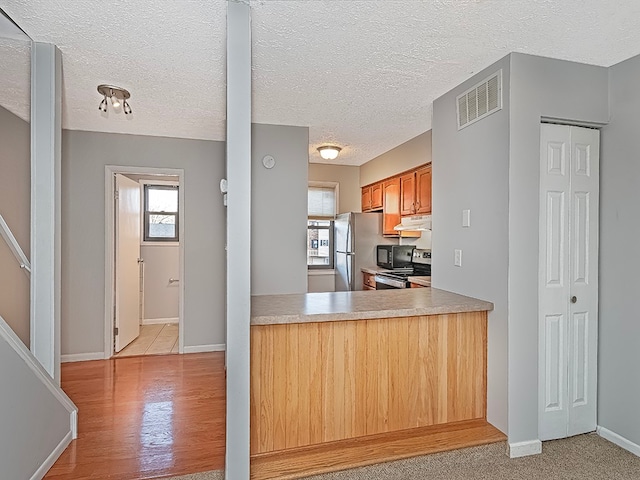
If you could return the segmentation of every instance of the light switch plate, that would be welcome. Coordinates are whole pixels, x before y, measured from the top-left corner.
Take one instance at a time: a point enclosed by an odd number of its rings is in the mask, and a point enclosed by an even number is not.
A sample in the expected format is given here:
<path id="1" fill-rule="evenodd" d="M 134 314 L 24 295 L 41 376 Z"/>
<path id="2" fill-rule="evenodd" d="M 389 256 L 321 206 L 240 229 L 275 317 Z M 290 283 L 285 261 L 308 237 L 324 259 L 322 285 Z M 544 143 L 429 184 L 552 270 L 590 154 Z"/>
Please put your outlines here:
<path id="1" fill-rule="evenodd" d="M 462 250 L 460 249 L 455 249 L 454 252 L 454 266 L 462 267 Z"/>
<path id="2" fill-rule="evenodd" d="M 470 227 L 470 210 L 468 209 L 466 209 L 462 211 L 462 226 L 465 227 Z"/>

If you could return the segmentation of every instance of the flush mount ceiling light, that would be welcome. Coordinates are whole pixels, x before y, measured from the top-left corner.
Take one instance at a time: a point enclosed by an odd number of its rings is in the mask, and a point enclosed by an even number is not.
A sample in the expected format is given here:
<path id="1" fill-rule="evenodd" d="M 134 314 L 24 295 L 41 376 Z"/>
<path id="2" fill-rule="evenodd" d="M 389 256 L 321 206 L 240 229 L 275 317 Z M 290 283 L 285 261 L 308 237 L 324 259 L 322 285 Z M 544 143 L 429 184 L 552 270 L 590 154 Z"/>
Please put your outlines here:
<path id="1" fill-rule="evenodd" d="M 131 114 L 132 112 L 131 108 L 126 100 L 130 98 L 130 94 L 129 91 L 123 88 L 111 85 L 102 84 L 97 87 L 98 92 L 104 97 L 99 106 L 99 110 L 106 113 L 108 102 L 107 98 L 110 98 L 113 108 L 116 109 L 122 105 L 125 115 Z"/>
<path id="2" fill-rule="evenodd" d="M 329 145 L 324 145 L 317 148 L 318 152 L 319 152 L 321 157 L 326 160 L 334 160 L 338 155 L 341 150 L 341 148 L 337 146 Z"/>

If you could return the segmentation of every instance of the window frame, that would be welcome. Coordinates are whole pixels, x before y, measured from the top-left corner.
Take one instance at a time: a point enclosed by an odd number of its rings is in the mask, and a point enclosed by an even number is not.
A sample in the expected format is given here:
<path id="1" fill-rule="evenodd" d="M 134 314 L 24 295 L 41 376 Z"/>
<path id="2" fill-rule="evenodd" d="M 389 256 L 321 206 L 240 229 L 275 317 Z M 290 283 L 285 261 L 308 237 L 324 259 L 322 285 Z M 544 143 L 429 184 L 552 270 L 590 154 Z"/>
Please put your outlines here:
<path id="1" fill-rule="evenodd" d="M 329 234 L 329 264 L 325 264 L 307 265 L 308 270 L 333 270 L 335 266 L 334 232 L 334 219 L 329 220 L 328 218 L 308 217 L 307 224 L 307 232 L 312 229 L 317 230 L 328 230 Z M 330 225 L 326 226 L 309 225 L 313 221 L 328 221 Z M 311 248 L 307 245 L 307 251 Z M 306 258 L 309 258 L 308 253 Z"/>
<path id="2" fill-rule="evenodd" d="M 335 218 L 338 210 L 339 200 L 339 186 L 338 182 L 315 181 L 308 181 L 308 190 L 312 188 L 330 188 L 334 189 L 334 197 L 335 199 L 333 215 L 329 216 L 307 216 L 307 232 L 311 229 L 325 229 L 329 231 L 329 264 L 317 265 L 311 265 L 307 264 L 307 268 L 309 272 L 316 271 L 321 271 L 334 270 L 335 266 L 335 253 L 334 230 Z M 329 221 L 329 226 L 317 226 L 308 224 L 312 221 Z M 307 251 L 311 248 L 307 245 Z M 307 262 L 309 257 L 307 252 Z"/>
<path id="3" fill-rule="evenodd" d="M 178 182 L 155 180 L 145 180 L 140 182 L 141 186 L 142 215 L 141 236 L 142 244 L 171 245 L 175 245 L 179 244 L 180 238 L 179 228 L 180 222 L 180 217 L 179 213 L 180 209 L 180 187 Z M 177 211 L 164 212 L 150 211 L 148 208 L 148 189 L 169 190 L 176 190 L 177 194 Z M 149 221 L 150 215 L 161 214 L 170 215 L 175 217 L 175 236 L 171 237 L 149 237 Z"/>

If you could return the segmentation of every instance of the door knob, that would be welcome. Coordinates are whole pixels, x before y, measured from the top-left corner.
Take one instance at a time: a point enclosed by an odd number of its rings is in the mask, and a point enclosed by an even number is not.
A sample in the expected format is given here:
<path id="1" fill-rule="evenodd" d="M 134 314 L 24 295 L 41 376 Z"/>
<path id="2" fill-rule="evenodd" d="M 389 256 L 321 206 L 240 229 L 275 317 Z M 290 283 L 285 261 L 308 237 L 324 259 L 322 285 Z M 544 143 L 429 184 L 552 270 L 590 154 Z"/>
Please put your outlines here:
<path id="1" fill-rule="evenodd" d="M 575 303 L 574 304 L 577 302 L 577 298 L 576 296 L 572 296 L 571 299 L 571 303 Z"/>

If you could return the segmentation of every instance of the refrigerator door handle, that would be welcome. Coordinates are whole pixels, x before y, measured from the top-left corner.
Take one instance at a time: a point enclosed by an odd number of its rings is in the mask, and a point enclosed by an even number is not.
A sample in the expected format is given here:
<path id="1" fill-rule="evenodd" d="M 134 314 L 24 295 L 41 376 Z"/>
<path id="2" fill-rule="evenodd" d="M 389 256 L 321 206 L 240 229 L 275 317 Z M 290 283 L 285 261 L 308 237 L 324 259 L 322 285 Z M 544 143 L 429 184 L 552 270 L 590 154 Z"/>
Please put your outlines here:
<path id="1" fill-rule="evenodd" d="M 352 292 L 351 274 L 350 276 L 349 267 L 350 262 L 351 264 L 352 258 L 351 254 L 347 254 L 346 257 L 347 258 L 346 265 L 346 271 L 348 283 L 348 290 Z"/>
<path id="2" fill-rule="evenodd" d="M 352 246 L 350 246 L 351 240 L 352 240 L 350 236 L 351 234 L 351 222 L 350 218 L 347 224 L 347 232 L 345 240 L 346 242 L 345 247 L 345 251 L 350 252 L 352 251 Z"/>

